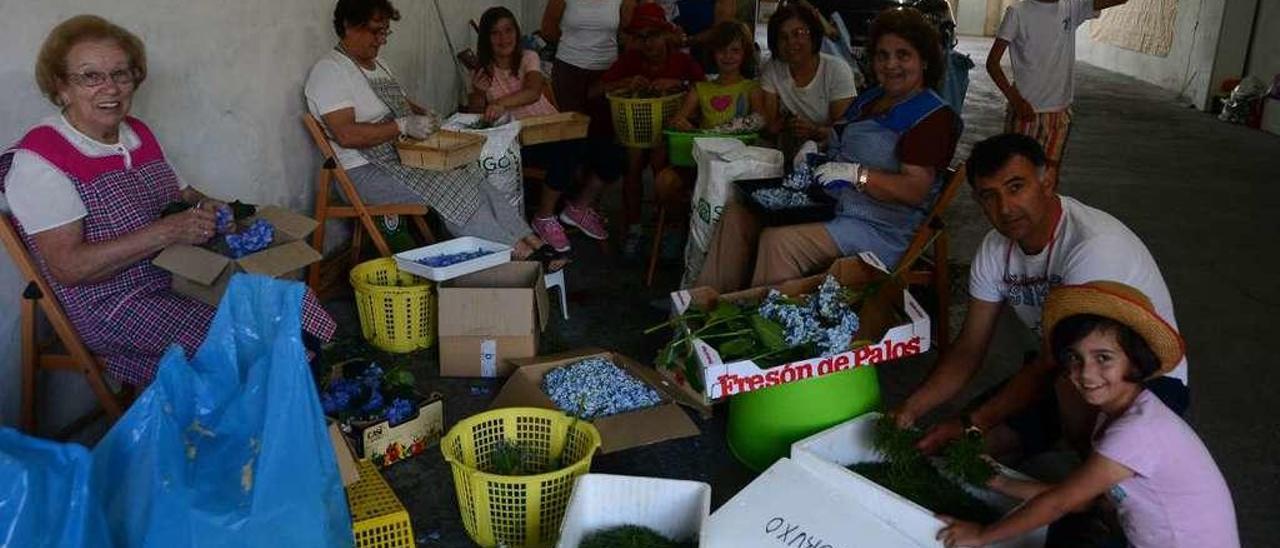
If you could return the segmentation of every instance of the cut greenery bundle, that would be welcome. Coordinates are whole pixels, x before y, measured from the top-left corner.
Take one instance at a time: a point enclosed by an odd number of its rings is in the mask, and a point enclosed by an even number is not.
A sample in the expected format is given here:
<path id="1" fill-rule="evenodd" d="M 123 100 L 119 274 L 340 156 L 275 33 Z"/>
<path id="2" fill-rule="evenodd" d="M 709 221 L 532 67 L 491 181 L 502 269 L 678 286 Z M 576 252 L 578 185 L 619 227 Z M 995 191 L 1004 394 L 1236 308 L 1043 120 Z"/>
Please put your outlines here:
<path id="1" fill-rule="evenodd" d="M 596 531 L 588 535 L 578 544 L 578 548 L 693 548 L 698 544 L 692 541 L 680 542 L 674 541 L 649 528 L 635 525 L 625 525 Z"/>
<path id="2" fill-rule="evenodd" d="M 934 512 L 981 523 L 992 523 L 1002 517 L 999 512 L 965 490 L 958 482 L 983 487 L 995 472 L 994 467 L 981 456 L 982 443 L 980 438 L 967 436 L 950 444 L 944 448 L 940 462 L 936 465 L 915 447 L 923 434 L 918 429 L 900 429 L 887 415 L 880 418 L 875 425 L 872 443 L 875 449 L 883 458 L 883 462 L 862 462 L 848 466 L 851 470 Z"/>

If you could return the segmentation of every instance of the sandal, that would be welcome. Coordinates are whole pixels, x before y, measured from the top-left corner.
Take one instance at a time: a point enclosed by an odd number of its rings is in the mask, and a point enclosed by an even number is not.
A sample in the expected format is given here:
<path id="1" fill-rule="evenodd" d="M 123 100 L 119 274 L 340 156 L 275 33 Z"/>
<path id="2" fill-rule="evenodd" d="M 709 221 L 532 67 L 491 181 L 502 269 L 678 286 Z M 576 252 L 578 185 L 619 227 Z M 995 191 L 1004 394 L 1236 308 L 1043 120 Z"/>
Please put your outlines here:
<path id="1" fill-rule="evenodd" d="M 544 270 L 549 273 L 560 270 L 568 265 L 568 252 L 558 252 L 550 245 L 544 243 L 524 259 L 528 261 L 537 261 L 542 263 Z M 552 264 L 558 261 L 563 261 L 556 267 L 552 269 Z"/>

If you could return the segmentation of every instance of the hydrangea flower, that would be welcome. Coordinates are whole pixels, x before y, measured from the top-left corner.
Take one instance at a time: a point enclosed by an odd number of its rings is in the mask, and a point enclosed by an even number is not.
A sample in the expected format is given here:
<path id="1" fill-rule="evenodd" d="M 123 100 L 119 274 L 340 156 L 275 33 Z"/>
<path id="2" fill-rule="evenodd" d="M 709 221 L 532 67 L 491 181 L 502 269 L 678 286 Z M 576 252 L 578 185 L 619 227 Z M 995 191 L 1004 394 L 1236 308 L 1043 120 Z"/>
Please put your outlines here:
<path id="1" fill-rule="evenodd" d="M 437 268 L 445 267 L 464 262 L 489 254 L 491 252 L 478 249 L 455 253 L 431 255 L 417 259 L 417 262 L 426 266 Z"/>
<path id="2" fill-rule="evenodd" d="M 392 426 L 398 425 L 408 419 L 414 413 L 414 405 L 410 400 L 402 398 L 394 398 L 385 411 L 385 418 L 390 422 Z"/>
<path id="3" fill-rule="evenodd" d="M 786 187 L 769 187 L 756 190 L 751 193 L 752 199 L 765 208 L 771 210 L 790 209 L 812 205 L 813 201 L 806 193 Z"/>
<path id="4" fill-rule="evenodd" d="M 661 398 L 653 388 L 643 383 L 604 358 L 592 357 L 566 365 L 548 372 L 543 381 L 543 390 L 560 410 L 587 420 L 653 406 L 661 403 Z"/>
<path id="5" fill-rule="evenodd" d="M 215 217 L 216 231 L 220 234 L 227 234 L 233 231 L 234 225 L 234 216 L 230 207 L 225 205 L 220 207 L 216 210 Z"/>
<path id="6" fill-rule="evenodd" d="M 274 227 L 264 219 L 258 219 L 246 229 L 238 233 L 230 233 L 225 235 L 225 241 L 233 258 L 239 258 L 266 248 L 270 245 L 274 237 Z"/>
<path id="7" fill-rule="evenodd" d="M 791 302 L 777 290 L 770 290 L 758 310 L 759 315 L 783 326 L 785 340 L 788 345 L 794 347 L 810 343 L 816 344 L 824 357 L 847 351 L 859 325 L 858 316 L 852 309 L 844 294 L 843 287 L 832 276 L 827 276 L 819 287 L 817 294 L 807 296 L 799 303 Z"/>

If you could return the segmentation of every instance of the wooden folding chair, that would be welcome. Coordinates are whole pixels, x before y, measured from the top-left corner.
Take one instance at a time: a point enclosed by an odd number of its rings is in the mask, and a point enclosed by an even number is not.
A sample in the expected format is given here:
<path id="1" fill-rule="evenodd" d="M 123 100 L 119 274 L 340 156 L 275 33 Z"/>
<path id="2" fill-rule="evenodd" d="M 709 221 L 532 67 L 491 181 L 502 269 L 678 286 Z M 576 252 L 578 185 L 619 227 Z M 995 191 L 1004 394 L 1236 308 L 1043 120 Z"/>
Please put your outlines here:
<path id="1" fill-rule="evenodd" d="M 22 388 L 19 421 L 19 428 L 33 435 L 37 426 L 36 401 L 39 390 L 37 379 L 40 370 L 79 370 L 85 377 L 98 400 L 100 408 L 76 420 L 58 432 L 55 437 L 64 438 L 90 424 L 104 414 L 111 423 L 119 418 L 133 399 L 133 388 L 125 385 L 119 393 L 112 390 L 104 375 L 105 364 L 92 355 L 65 314 L 52 290 L 39 271 L 25 244 L 7 214 L 0 214 L 0 238 L 26 282 L 20 306 L 20 328 Z M 38 332 L 38 315 L 41 311 L 53 327 L 53 338 L 41 341 Z"/>
<path id="2" fill-rule="evenodd" d="M 903 261 L 914 260 L 912 265 L 898 265 L 907 284 L 928 287 L 933 291 L 936 304 L 933 318 L 935 347 L 942 351 L 949 343 L 950 274 L 948 268 L 948 236 L 942 216 L 964 184 L 966 172 L 963 166 L 958 170 L 948 169 L 942 188 L 927 216 L 918 229 L 903 256 Z"/>
<path id="3" fill-rule="evenodd" d="M 337 160 L 335 153 L 317 119 L 309 113 L 303 113 L 303 123 L 325 160 L 317 176 L 315 213 L 314 217 L 319 223 L 312 235 L 312 248 L 323 251 L 326 232 L 325 222 L 329 219 L 355 219 L 359 221 L 353 226 L 351 249 L 353 258 L 358 261 L 362 247 L 362 232 L 366 232 L 380 254 L 385 257 L 392 255 L 392 250 L 375 224 L 373 216 L 398 215 L 410 218 L 428 243 L 435 243 L 435 238 L 425 219 L 430 209 L 423 203 L 367 206 L 360 197 L 346 171 Z M 319 292 L 322 262 L 313 263 L 309 268 L 307 282 L 314 291 Z M 349 205 L 331 205 L 330 195 L 332 182 L 336 184 Z"/>

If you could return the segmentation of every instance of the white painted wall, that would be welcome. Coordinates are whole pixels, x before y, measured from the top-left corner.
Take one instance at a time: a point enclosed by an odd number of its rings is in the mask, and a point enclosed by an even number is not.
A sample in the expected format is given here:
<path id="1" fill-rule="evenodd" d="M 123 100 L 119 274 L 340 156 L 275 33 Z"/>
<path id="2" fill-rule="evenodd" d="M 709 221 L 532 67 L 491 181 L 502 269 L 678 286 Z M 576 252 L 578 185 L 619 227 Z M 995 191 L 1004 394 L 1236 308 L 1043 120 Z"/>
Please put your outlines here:
<path id="1" fill-rule="evenodd" d="M 1280 1 L 1270 0 L 1261 0 L 1258 4 L 1246 74 L 1257 76 L 1265 82 L 1270 83 L 1271 79 L 1280 72 Z"/>
<path id="2" fill-rule="evenodd" d="M 332 25 L 332 0 L 97 0 L 0 0 L 0 32 L 5 44 L 0 53 L 0 144 L 14 142 L 27 127 L 55 111 L 37 92 L 32 74 L 35 56 L 48 30 L 69 16 L 87 12 L 102 15 L 139 35 L 148 47 L 149 76 L 135 98 L 133 113 L 154 128 L 173 163 L 190 183 L 213 196 L 286 206 L 304 212 L 311 208 L 317 155 L 299 121 L 304 109 L 302 87 L 311 64 L 336 43 Z M 395 1 L 402 17 L 382 54 L 413 97 L 444 112 L 452 112 L 460 86 L 433 4 L 429 0 Z M 21 288 L 16 271 L 7 257 L 0 259 L 0 310 L 16 311 L 0 315 L 0 381 L 0 424 L 14 424 L 17 414 L 19 382 L 16 312 Z M 474 34 L 466 23 L 492 5 L 505 4 L 519 16 L 526 32 L 536 27 L 546 0 L 439 0 L 456 47 L 474 46 Z M 56 387 L 63 408 L 86 398 L 77 379 L 69 378 L 72 393 Z"/>
<path id="3" fill-rule="evenodd" d="M 1202 109 L 1206 108 L 1210 94 L 1216 53 L 1223 22 L 1226 0 L 1179 0 L 1174 43 L 1167 57 L 1159 57 L 1092 41 L 1089 36 L 1090 22 L 1081 27 L 1077 36 L 1077 59 L 1113 71 L 1123 73 L 1177 92 L 1186 101 Z"/>

